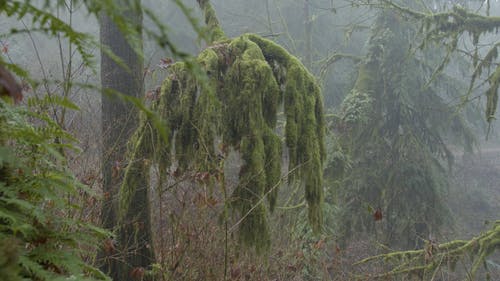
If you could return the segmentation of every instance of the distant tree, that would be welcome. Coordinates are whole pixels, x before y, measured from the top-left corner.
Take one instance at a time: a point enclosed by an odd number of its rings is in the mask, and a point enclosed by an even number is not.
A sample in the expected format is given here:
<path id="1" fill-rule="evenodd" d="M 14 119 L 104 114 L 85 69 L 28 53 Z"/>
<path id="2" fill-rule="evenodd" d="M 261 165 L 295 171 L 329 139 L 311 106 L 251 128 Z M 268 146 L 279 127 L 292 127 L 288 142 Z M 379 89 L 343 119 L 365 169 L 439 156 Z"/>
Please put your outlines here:
<path id="1" fill-rule="evenodd" d="M 464 97 L 464 103 L 470 100 L 473 88 L 479 83 L 483 75 L 487 76 L 485 81 L 489 86 L 485 92 L 486 100 L 486 120 L 490 122 L 495 119 L 495 115 L 498 101 L 498 89 L 500 85 L 500 65 L 498 62 L 498 53 L 499 43 L 492 44 L 491 46 L 484 46 L 487 52 L 479 52 L 480 42 L 480 38 L 488 34 L 497 33 L 500 27 L 500 17 L 494 16 L 490 16 L 490 10 L 494 2 L 490 0 L 483 1 L 479 6 L 484 8 L 486 14 L 481 14 L 467 9 L 471 1 L 464 3 L 466 1 L 446 1 L 453 6 L 443 12 L 423 11 L 415 9 L 411 6 L 405 5 L 396 1 L 386 0 L 378 0 L 377 2 L 380 7 L 392 9 L 405 17 L 420 21 L 421 27 L 420 31 L 423 39 L 416 46 L 423 48 L 430 46 L 435 43 L 446 46 L 447 52 L 436 72 L 437 73 L 442 71 L 446 65 L 450 63 L 451 54 L 455 52 L 461 52 L 459 45 L 460 39 L 469 35 L 473 46 L 472 51 L 466 52 L 473 64 L 474 68 L 468 93 Z"/>
<path id="2" fill-rule="evenodd" d="M 449 9 L 442 12 L 428 11 L 421 11 L 395 1 L 381 0 L 377 3 L 384 9 L 390 9 L 395 13 L 406 19 L 417 20 L 422 24 L 420 31 L 422 40 L 416 45 L 423 49 L 427 48 L 435 43 L 446 46 L 446 52 L 439 65 L 434 72 L 433 77 L 437 77 L 450 62 L 451 54 L 461 51 L 458 46 L 459 39 L 463 36 L 470 36 L 473 47 L 471 52 L 465 52 L 474 66 L 468 91 L 463 97 L 462 101 L 467 104 L 471 99 L 474 86 L 481 80 L 488 84 L 485 92 L 486 100 L 486 120 L 491 123 L 495 118 L 498 100 L 498 89 L 500 85 L 500 64 L 498 60 L 498 42 L 486 47 L 487 51 L 483 53 L 479 52 L 480 38 L 489 33 L 497 33 L 500 26 L 500 18 L 488 15 L 493 2 L 489 0 L 482 2 L 486 15 L 466 9 L 467 5 L 454 5 Z M 431 238 L 427 239 L 420 250 L 390 252 L 365 259 L 358 264 L 384 261 L 385 265 L 391 264 L 390 270 L 381 274 L 370 276 L 370 278 L 386 280 L 395 276 L 417 276 L 422 280 L 433 279 L 441 273 L 451 269 L 462 268 L 465 280 L 479 280 L 481 275 L 485 280 L 491 280 L 490 265 L 496 268 L 496 263 L 491 263 L 487 258 L 500 249 L 500 221 L 492 222 L 490 229 L 479 235 L 469 240 L 456 240 L 439 244 Z M 463 1 L 447 1 L 453 4 L 458 4 Z"/>
<path id="3" fill-rule="evenodd" d="M 447 185 L 446 176 L 447 165 L 453 161 L 453 156 L 444 139 L 453 132 L 469 149 L 474 139 L 462 118 L 454 113 L 453 107 L 448 106 L 438 84 L 428 86 L 426 78 L 432 74 L 432 68 L 427 66 L 427 54 L 423 53 L 418 56 L 413 56 L 408 51 L 416 30 L 413 25 L 405 22 L 399 14 L 387 9 L 379 11 L 371 32 L 371 36 L 368 42 L 368 53 L 359 65 L 357 79 L 352 90 L 343 102 L 339 119 L 335 125 L 341 144 L 339 150 L 349 155 L 351 168 L 344 175 L 343 184 L 339 187 L 340 201 L 344 208 L 341 226 L 345 224 L 349 238 L 352 232 L 382 232 L 384 242 L 403 247 L 413 247 L 438 229 L 444 221 L 445 208 L 442 201 L 444 192 Z M 346 166 L 343 158 L 334 159 L 329 167 L 332 171 Z M 441 84 L 446 85 L 446 77 L 442 78 Z"/>

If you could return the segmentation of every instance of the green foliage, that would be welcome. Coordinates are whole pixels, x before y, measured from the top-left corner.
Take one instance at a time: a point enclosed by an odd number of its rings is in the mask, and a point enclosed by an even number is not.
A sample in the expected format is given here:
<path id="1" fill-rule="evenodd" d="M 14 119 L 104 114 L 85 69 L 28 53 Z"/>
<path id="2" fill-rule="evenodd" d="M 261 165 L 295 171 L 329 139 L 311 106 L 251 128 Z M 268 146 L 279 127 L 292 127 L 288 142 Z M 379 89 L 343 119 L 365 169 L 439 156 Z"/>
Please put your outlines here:
<path id="1" fill-rule="evenodd" d="M 140 5 L 140 0 L 125 0 L 121 1 L 107 0 L 79 0 L 71 1 L 71 5 L 82 7 L 91 15 L 98 17 L 104 14 L 109 17 L 126 36 L 126 40 L 139 55 L 143 55 L 140 46 L 143 34 L 152 38 L 161 47 L 170 50 L 174 57 L 184 60 L 187 69 L 202 80 L 205 76 L 200 74 L 199 66 L 193 62 L 188 54 L 176 48 L 170 40 L 167 34 L 167 29 L 158 18 L 154 12 Z M 97 47 L 102 49 L 104 53 L 113 59 L 122 67 L 128 68 L 107 46 L 100 46 L 90 35 L 75 31 L 70 23 L 66 23 L 55 15 L 55 11 L 61 7 L 67 5 L 67 1 L 26 1 L 0 1 L 0 13 L 13 17 L 31 20 L 31 27 L 28 22 L 26 29 L 18 30 L 11 29 L 8 36 L 24 32 L 29 34 L 39 32 L 50 37 L 58 37 L 66 40 L 71 47 L 76 49 L 76 54 L 80 56 L 85 66 L 94 66 L 93 55 L 91 50 Z M 86 266 L 85 273 L 90 277 L 90 272 L 100 273 L 96 270 L 84 264 L 77 264 L 79 260 L 76 254 L 68 258 L 62 255 L 58 258 L 75 264 L 66 268 L 52 268 L 52 264 L 65 265 L 58 260 L 52 262 L 52 252 L 47 251 L 51 256 L 42 257 L 42 261 L 36 260 L 32 262 L 22 255 L 18 258 L 32 267 L 36 267 L 37 263 L 41 263 L 40 270 L 61 271 L 61 275 L 74 273 L 69 269 L 78 271 L 81 266 Z M 47 122 L 51 126 L 40 126 L 42 133 L 55 139 L 54 144 L 58 150 L 51 154 L 60 169 L 64 168 L 64 159 L 61 152 L 70 147 L 67 143 L 70 139 L 68 135 L 61 135 L 62 130 L 51 121 L 49 117 L 45 116 L 40 122 Z M 76 107 L 66 97 L 71 88 L 73 81 L 65 81 L 64 98 L 53 95 L 45 97 L 37 101 L 28 101 L 28 103 L 34 102 L 44 109 L 51 107 L 56 111 L 61 108 L 72 109 Z M 140 28 L 140 23 L 136 21 L 130 21 L 127 15 L 132 11 L 123 8 L 130 7 L 144 15 L 144 17 L 153 23 L 144 28 Z M 161 128 L 162 122 L 152 113 L 135 100 L 131 100 L 121 97 L 137 106 L 147 114 L 151 125 L 157 128 Z M 180 0 L 175 2 L 188 18 L 200 37 L 203 37 L 202 29 L 198 27 L 196 21 Z M 16 65 L 8 65 L 9 68 L 24 79 L 31 81 L 28 74 Z M 76 244 L 66 247 L 66 243 L 72 242 L 68 237 L 68 241 L 62 241 L 58 246 L 58 250 L 68 249 L 68 253 L 76 252 Z M 163 130 L 159 129 L 156 136 L 159 141 L 166 141 L 166 135 Z M 87 244 L 78 245 L 93 250 L 97 243 L 93 240 L 88 247 Z M 71 80 L 71 64 L 69 65 L 66 79 Z M 144 171 L 148 168 L 139 165 L 137 169 L 132 171 Z M 94 85 L 81 85 L 86 88 L 97 89 Z M 6 259 L 5 264 L 7 269 L 12 259 Z M 140 179 L 146 175 L 140 173 L 135 180 Z M 15 253 L 6 248 L 5 253 L 12 253 L 13 258 Z M 57 279 L 45 274 L 44 279 Z M 65 210 L 67 206 L 58 206 L 61 210 Z M 54 81 L 42 81 L 46 85 Z M 111 93 L 120 97 L 120 93 Z M 139 163 L 147 167 L 146 162 Z M 84 278 L 73 274 L 79 279 Z M 35 89 L 36 83 L 31 83 Z M 67 239 L 63 235 L 60 239 Z M 33 145 L 38 145 L 34 140 Z M 54 241 L 58 242 L 57 236 Z M 72 57 L 74 52 L 70 52 Z M 89 239 L 94 236 L 89 235 Z"/>
<path id="2" fill-rule="evenodd" d="M 170 67 L 170 74 L 162 85 L 159 100 L 156 106 L 165 122 L 170 141 L 154 137 L 153 150 L 142 150 L 131 158 L 132 163 L 144 159 L 159 163 L 162 168 L 170 168 L 172 159 L 178 160 L 179 171 L 194 170 L 215 180 L 222 171 L 217 158 L 225 155 L 230 147 L 240 152 L 243 162 L 239 176 L 239 184 L 233 193 L 231 206 L 241 214 L 240 237 L 242 242 L 256 247 L 258 251 L 268 248 L 270 241 L 267 223 L 267 211 L 262 202 L 267 196 L 272 211 L 276 201 L 277 190 L 281 180 L 281 140 L 275 131 L 278 108 L 284 106 L 286 121 L 285 135 L 290 158 L 289 170 L 292 175 L 289 179 L 297 179 L 304 184 L 309 208 L 309 220 L 317 232 L 322 224 L 321 203 L 323 199 L 322 188 L 322 164 L 325 153 L 323 144 L 324 124 L 320 91 L 314 79 L 298 60 L 274 43 L 258 36 L 249 34 L 215 43 L 199 54 L 198 61 L 208 77 L 208 83 L 204 83 L 190 73 L 185 63 L 176 63 Z M 137 187 L 130 184 L 133 165 L 129 165 L 125 177 L 125 185 L 121 188 L 129 193 Z M 138 131 L 139 136 L 151 128 L 145 119 Z M 128 207 L 125 201 L 122 211 L 126 211 Z M 137 138 L 133 143 L 138 151 Z M 175 146 L 175 154 L 170 154 Z M 158 135 L 153 128 L 153 135 Z"/>
<path id="3" fill-rule="evenodd" d="M 373 101 L 368 94 L 361 92 L 354 88 L 345 98 L 342 104 L 341 114 L 342 118 L 341 122 L 342 122 L 349 126 L 352 126 L 356 124 L 365 124 L 369 121 L 370 113 L 373 104 L 372 103 Z"/>
<path id="4" fill-rule="evenodd" d="M 99 239 L 109 235 L 104 231 L 80 220 L 69 217 L 69 212 L 79 209 L 67 198 L 89 192 L 65 167 L 65 160 L 60 151 L 67 149 L 76 149 L 72 143 L 72 138 L 51 120 L 48 116 L 35 114 L 24 108 L 15 108 L 0 99 L 0 184 L 0 265 L 0 276 L 2 280 L 64 280 L 71 277 L 77 280 L 107 280 L 106 276 L 86 263 L 81 256 L 92 252 L 98 244 Z M 36 126 L 28 123 L 27 118 L 37 122 Z M 53 141 L 57 138 L 58 142 Z"/>
<path id="5" fill-rule="evenodd" d="M 21 268 L 18 263 L 19 257 L 19 246 L 17 240 L 9 239 L 4 239 L 0 241 L 0 252 L 1 250 L 0 266 L 2 269 L 0 272 L 0 276 L 2 280 L 13 281 L 21 280 L 20 274 Z"/>
<path id="6" fill-rule="evenodd" d="M 340 200 L 343 214 L 341 218 L 347 232 L 343 233 L 345 238 L 357 231 L 382 232 L 386 243 L 403 247 L 412 247 L 418 241 L 418 237 L 426 237 L 431 230 L 435 231 L 444 221 L 446 211 L 441 200 L 447 185 L 445 178 L 446 168 L 443 162 L 451 165 L 453 158 L 443 139 L 453 131 L 459 132 L 460 137 L 466 138 L 470 137 L 467 127 L 462 119 L 456 115 L 439 94 L 439 86 L 426 87 L 425 79 L 426 75 L 417 59 L 406 56 L 413 30 L 397 13 L 385 10 L 380 12 L 370 38 L 368 54 L 359 68 L 358 77 L 353 89 L 343 102 L 339 118 L 334 126 L 340 134 L 339 151 L 349 155 L 353 164 L 339 188 Z M 382 221 L 374 220 L 373 213 L 376 208 L 380 208 L 383 217 Z M 333 158 L 339 166 L 347 163 L 341 158 Z M 344 173 L 338 173 L 337 181 Z"/>

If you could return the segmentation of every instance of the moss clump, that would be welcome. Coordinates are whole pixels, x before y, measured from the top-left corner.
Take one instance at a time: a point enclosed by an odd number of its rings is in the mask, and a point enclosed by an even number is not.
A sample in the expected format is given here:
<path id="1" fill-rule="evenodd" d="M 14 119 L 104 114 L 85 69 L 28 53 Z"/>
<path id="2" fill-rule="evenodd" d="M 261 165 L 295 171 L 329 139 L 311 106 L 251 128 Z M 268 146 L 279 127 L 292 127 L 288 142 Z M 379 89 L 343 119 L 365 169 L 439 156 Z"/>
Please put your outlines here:
<path id="1" fill-rule="evenodd" d="M 309 219 L 315 231 L 319 231 L 322 223 L 321 206 L 323 198 L 322 181 L 323 162 L 325 157 L 323 105 L 320 89 L 314 78 L 298 60 L 277 44 L 253 34 L 247 34 L 231 39 L 226 37 L 208 0 L 197 0 L 205 15 L 205 21 L 210 32 L 207 42 L 210 46 L 198 55 L 197 61 L 207 76 L 193 75 L 186 63 L 176 63 L 169 68 L 169 75 L 163 82 L 159 99 L 153 107 L 162 119 L 162 126 L 153 126 L 151 120 L 143 120 L 133 139 L 129 155 L 129 163 L 121 193 L 121 213 L 128 211 L 142 178 L 145 182 L 150 163 L 158 164 L 162 175 L 177 160 L 179 171 L 194 170 L 215 178 L 221 171 L 219 157 L 231 148 L 240 152 L 243 162 L 239 174 L 239 183 L 232 194 L 231 205 L 241 215 L 240 238 L 242 243 L 254 246 L 258 252 L 268 248 L 270 241 L 267 223 L 267 207 L 262 203 L 267 197 L 270 211 L 274 209 L 281 179 L 282 142 L 276 130 L 278 108 L 283 107 L 286 118 L 285 137 L 290 160 L 289 169 L 292 179 L 300 180 L 305 187 L 306 198 L 309 206 Z"/>
<path id="2" fill-rule="evenodd" d="M 267 166 L 263 168 L 265 168 L 266 183 L 265 188 L 265 193 L 268 197 L 270 209 L 272 213 L 276 204 L 278 192 L 278 187 L 280 183 L 281 177 L 281 163 L 282 147 L 280 138 L 270 130 L 266 130 L 264 133 L 263 138 L 265 149 L 265 162 Z"/>
<path id="3" fill-rule="evenodd" d="M 322 179 L 324 152 L 323 138 L 324 134 L 323 106 L 320 90 L 313 77 L 298 60 L 274 43 L 255 35 L 248 34 L 210 46 L 200 53 L 197 59 L 208 78 L 208 82 L 192 75 L 185 63 L 176 63 L 170 67 L 170 73 L 163 83 L 158 103 L 155 107 L 164 122 L 164 130 L 170 142 L 162 139 L 156 127 L 150 125 L 150 121 L 144 120 L 132 142 L 135 148 L 130 157 L 130 165 L 122 191 L 122 211 L 130 201 L 129 195 L 138 184 L 131 179 L 138 170 L 149 168 L 141 163 L 140 159 L 148 159 L 159 164 L 164 171 L 171 166 L 172 160 L 177 160 L 181 171 L 194 170 L 213 175 L 219 167 L 218 154 L 225 153 L 217 148 L 219 142 L 240 152 L 243 162 L 239 175 L 239 183 L 232 196 L 231 204 L 243 219 L 240 226 L 240 238 L 243 243 L 254 246 L 259 251 L 268 248 L 270 241 L 267 223 L 267 208 L 262 202 L 266 197 L 269 202 L 269 209 L 273 210 L 281 180 L 282 142 L 276 130 L 278 108 L 284 107 L 286 119 L 285 139 L 290 157 L 289 169 L 296 179 L 303 182 L 309 207 L 309 218 L 315 230 L 319 231 L 321 226 Z M 147 147 L 154 147 L 154 151 Z"/>

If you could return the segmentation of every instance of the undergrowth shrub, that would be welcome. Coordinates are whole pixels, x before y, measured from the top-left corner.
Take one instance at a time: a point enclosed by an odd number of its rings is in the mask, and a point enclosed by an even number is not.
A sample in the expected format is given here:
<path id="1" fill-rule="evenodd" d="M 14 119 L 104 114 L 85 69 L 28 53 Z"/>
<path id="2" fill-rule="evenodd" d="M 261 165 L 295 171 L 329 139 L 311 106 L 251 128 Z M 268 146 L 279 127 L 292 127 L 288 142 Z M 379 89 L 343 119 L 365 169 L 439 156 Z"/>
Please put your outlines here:
<path id="1" fill-rule="evenodd" d="M 72 198 L 85 194 L 93 195 L 91 191 L 78 181 L 67 167 L 64 152 L 68 150 L 79 150 L 74 144 L 74 139 L 45 114 L 37 114 L 25 107 L 14 107 L 0 99 L 0 281 L 29 280 L 110 280 L 105 275 L 89 264 L 100 239 L 109 236 L 105 231 L 70 214 L 82 208 L 72 203 Z"/>

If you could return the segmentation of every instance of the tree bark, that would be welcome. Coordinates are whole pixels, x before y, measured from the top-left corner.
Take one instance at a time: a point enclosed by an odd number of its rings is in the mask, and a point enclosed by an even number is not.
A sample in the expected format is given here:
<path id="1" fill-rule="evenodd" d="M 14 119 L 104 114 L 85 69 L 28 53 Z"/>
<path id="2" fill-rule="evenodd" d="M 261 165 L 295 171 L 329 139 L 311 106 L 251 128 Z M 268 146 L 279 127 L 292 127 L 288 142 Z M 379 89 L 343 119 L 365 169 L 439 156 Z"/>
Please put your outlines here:
<path id="1" fill-rule="evenodd" d="M 154 256 L 151 246 L 149 208 L 139 208 L 148 204 L 147 188 L 141 190 L 140 196 L 134 200 L 137 206 L 136 212 L 133 220 L 126 215 L 122 225 L 117 225 L 118 219 L 118 195 L 123 176 L 123 172 L 126 166 L 126 145 L 137 125 L 138 111 L 131 103 L 122 98 L 117 97 L 116 94 L 133 97 L 141 97 L 143 92 L 143 60 L 140 53 L 143 39 L 139 38 L 140 42 L 139 50 L 135 50 L 114 21 L 107 13 L 102 13 L 100 17 L 100 36 L 101 44 L 121 60 L 124 64 L 122 65 L 101 50 L 101 84 L 104 93 L 102 97 L 102 168 L 104 201 L 102 207 L 101 217 L 103 228 L 116 231 L 118 240 L 117 244 L 108 245 L 107 253 L 101 253 L 104 263 L 101 269 L 113 279 L 118 281 L 133 280 L 148 265 L 152 262 Z M 119 16 L 139 31 L 142 24 L 142 11 L 139 10 L 141 0 L 127 1 L 121 0 L 117 7 L 126 7 Z M 132 245 L 125 242 L 131 239 L 129 228 L 138 226 L 148 231 L 141 231 L 140 238 L 141 243 Z"/>

